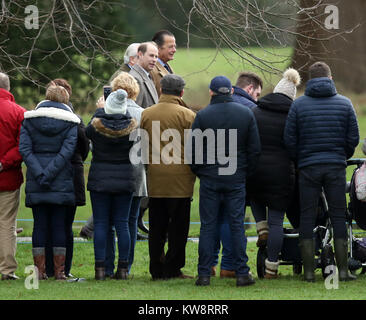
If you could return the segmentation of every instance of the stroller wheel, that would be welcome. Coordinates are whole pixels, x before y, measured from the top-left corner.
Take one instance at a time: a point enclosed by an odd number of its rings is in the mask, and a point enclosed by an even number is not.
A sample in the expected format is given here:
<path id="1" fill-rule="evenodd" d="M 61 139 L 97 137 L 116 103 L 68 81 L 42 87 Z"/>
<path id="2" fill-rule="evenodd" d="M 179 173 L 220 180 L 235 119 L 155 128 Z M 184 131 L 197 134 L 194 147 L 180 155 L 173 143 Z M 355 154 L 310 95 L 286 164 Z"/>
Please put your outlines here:
<path id="1" fill-rule="evenodd" d="M 294 264 L 293 267 L 293 273 L 297 275 L 300 275 L 302 272 L 302 264 Z"/>
<path id="2" fill-rule="evenodd" d="M 264 278 L 265 272 L 265 261 L 268 256 L 266 247 L 261 247 L 258 249 L 257 256 L 257 272 L 258 278 Z"/>
<path id="3" fill-rule="evenodd" d="M 335 264 L 336 266 L 334 254 L 332 246 L 328 242 L 324 247 L 321 252 L 320 258 L 320 262 L 322 271 L 323 279 L 327 278 L 330 274 L 332 274 L 335 269 Z M 333 265 L 333 268 L 329 267 Z"/>

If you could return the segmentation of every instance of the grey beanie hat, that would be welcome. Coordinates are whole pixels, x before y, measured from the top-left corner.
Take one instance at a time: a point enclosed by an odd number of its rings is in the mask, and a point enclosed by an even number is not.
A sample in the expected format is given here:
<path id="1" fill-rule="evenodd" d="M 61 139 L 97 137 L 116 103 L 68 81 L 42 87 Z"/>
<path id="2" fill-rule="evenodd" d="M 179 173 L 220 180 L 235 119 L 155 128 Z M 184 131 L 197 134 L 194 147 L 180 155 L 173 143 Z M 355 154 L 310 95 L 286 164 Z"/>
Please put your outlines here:
<path id="1" fill-rule="evenodd" d="M 115 91 L 111 93 L 110 93 L 106 101 L 104 109 L 106 114 L 126 114 L 127 110 L 127 96 L 128 96 L 126 91 L 122 89 L 119 89 Z"/>

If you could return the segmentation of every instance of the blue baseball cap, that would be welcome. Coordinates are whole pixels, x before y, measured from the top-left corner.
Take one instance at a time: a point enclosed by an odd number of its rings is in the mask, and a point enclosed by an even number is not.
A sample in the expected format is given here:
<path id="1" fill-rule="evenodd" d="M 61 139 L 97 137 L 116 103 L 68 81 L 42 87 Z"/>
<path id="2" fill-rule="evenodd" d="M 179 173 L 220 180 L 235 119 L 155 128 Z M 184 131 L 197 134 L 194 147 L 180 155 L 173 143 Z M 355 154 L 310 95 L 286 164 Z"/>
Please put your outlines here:
<path id="1" fill-rule="evenodd" d="M 214 78 L 211 81 L 209 88 L 214 92 L 218 94 L 227 95 L 231 94 L 232 86 L 230 81 L 227 77 L 223 76 L 218 76 Z"/>

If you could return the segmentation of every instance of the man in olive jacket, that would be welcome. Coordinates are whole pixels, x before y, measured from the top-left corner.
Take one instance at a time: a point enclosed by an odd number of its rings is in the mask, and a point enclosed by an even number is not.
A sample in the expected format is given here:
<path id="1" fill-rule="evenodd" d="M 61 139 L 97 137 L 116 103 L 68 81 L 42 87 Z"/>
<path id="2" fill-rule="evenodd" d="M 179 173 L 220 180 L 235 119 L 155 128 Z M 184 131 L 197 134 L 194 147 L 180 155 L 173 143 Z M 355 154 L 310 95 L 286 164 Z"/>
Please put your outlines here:
<path id="1" fill-rule="evenodd" d="M 184 130 L 190 129 L 196 114 L 188 108 L 182 99 L 184 84 L 184 80 L 176 75 L 168 74 L 161 79 L 161 88 L 162 92 L 159 103 L 143 110 L 140 127 L 148 133 L 149 145 L 148 183 L 149 205 L 149 240 L 150 272 L 154 280 L 168 278 L 192 278 L 183 274 L 181 270 L 185 264 L 185 249 L 189 230 L 191 198 L 193 194 L 195 178 L 188 165 L 184 163 Z M 168 235 L 168 250 L 164 256 L 164 248 L 167 233 Z"/>

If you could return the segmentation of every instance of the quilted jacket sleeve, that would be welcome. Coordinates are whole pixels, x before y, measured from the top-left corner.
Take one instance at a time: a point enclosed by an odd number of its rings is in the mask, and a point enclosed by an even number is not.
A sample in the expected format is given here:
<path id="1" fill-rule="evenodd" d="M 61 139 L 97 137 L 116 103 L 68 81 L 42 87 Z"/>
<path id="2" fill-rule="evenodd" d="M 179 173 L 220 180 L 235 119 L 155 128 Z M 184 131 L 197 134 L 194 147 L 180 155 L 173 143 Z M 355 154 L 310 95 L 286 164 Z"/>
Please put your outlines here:
<path id="1" fill-rule="evenodd" d="M 356 115 L 353 106 L 351 106 L 348 116 L 348 125 L 346 139 L 346 153 L 347 159 L 351 158 L 353 156 L 355 149 L 358 145 L 360 137 L 359 136 L 359 129 Z"/>
<path id="2" fill-rule="evenodd" d="M 298 141 L 297 132 L 297 122 L 296 107 L 294 103 L 290 108 L 286 122 L 284 133 L 284 140 L 285 146 L 289 153 L 290 158 L 294 161 L 296 161 L 297 153 L 297 145 Z"/>
<path id="3" fill-rule="evenodd" d="M 254 173 L 260 156 L 261 150 L 261 145 L 260 138 L 257 126 L 256 121 L 252 112 L 251 113 L 252 117 L 251 118 L 249 126 L 247 144 L 247 158 L 248 164 L 247 171 L 247 175 L 250 176 Z"/>
<path id="4" fill-rule="evenodd" d="M 21 128 L 19 143 L 19 151 L 27 167 L 27 170 L 30 170 L 32 174 L 36 179 L 40 178 L 43 173 L 43 169 L 36 156 L 34 155 L 33 150 L 33 144 L 28 131 L 27 127 L 23 124 Z M 27 121 L 26 119 L 25 122 Z"/>

